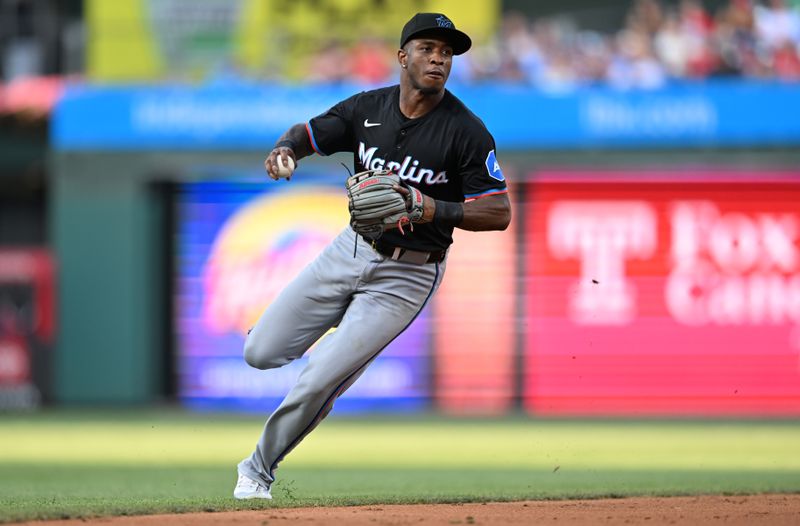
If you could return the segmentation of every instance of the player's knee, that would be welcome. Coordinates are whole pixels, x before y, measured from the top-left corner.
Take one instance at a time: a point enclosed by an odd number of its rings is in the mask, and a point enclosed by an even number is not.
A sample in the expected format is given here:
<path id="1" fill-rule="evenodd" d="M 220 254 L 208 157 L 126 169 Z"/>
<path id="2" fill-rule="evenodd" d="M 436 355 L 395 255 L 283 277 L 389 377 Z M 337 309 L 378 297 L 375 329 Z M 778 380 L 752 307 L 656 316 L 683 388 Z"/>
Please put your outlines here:
<path id="1" fill-rule="evenodd" d="M 250 338 L 245 342 L 244 349 L 244 358 L 247 364 L 257 369 L 264 370 L 278 367 L 282 364 L 267 352 L 264 352 L 263 346 L 256 345 Z"/>

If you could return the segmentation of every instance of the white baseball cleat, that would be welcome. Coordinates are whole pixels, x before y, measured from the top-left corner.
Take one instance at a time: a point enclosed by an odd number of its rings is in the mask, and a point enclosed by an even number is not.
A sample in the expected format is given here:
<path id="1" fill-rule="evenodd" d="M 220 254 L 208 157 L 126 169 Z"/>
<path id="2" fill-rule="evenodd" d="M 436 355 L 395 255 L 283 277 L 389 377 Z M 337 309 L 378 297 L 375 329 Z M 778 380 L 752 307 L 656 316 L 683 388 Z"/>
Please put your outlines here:
<path id="1" fill-rule="evenodd" d="M 242 474 L 239 474 L 236 486 L 233 494 L 235 498 L 240 500 L 249 499 L 272 499 L 269 488 L 262 483 Z"/>

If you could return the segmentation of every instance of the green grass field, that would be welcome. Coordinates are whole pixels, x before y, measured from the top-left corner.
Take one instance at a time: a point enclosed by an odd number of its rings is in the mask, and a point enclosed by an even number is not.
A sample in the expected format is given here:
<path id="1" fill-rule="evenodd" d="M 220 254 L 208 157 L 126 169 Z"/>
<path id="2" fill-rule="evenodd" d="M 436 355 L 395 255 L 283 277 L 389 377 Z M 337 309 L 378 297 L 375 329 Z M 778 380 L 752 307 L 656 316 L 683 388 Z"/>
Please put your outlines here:
<path id="1" fill-rule="evenodd" d="M 800 422 L 746 421 L 544 421 L 521 418 L 502 420 L 471 420 L 432 418 L 328 419 L 291 454 L 278 470 L 273 502 L 236 502 L 231 496 L 238 461 L 252 450 L 263 423 L 262 418 L 224 415 L 194 415 L 176 411 L 48 412 L 22 416 L 0 415 L 0 522 L 28 519 L 317 505 L 518 500 L 645 495 L 734 494 L 773 492 L 800 492 Z"/>

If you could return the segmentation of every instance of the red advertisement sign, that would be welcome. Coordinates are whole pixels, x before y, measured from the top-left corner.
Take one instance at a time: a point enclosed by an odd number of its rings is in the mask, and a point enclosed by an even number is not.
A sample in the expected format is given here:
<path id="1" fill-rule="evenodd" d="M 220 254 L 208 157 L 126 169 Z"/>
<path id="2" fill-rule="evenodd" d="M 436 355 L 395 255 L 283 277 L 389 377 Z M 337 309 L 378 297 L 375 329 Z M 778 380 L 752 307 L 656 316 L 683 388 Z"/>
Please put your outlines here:
<path id="1" fill-rule="evenodd" d="M 528 192 L 525 252 L 526 286 L 524 402 L 528 411 L 542 415 L 800 415 L 800 173 L 560 173 L 541 174 Z"/>
<path id="2" fill-rule="evenodd" d="M 50 253 L 43 249 L 20 249 L 0 249 L 0 410 L 15 409 L 31 409 L 37 407 L 47 395 L 50 387 L 49 369 L 51 361 L 50 350 L 55 330 L 54 301 L 54 265 Z"/>

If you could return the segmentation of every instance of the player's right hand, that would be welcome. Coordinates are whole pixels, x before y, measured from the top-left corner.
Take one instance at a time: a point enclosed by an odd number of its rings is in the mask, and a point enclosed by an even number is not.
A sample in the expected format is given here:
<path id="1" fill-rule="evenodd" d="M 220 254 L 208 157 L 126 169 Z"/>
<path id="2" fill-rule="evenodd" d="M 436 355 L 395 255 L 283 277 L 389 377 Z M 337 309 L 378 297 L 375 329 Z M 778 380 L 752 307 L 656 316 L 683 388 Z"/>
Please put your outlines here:
<path id="1" fill-rule="evenodd" d="M 297 163 L 297 159 L 292 149 L 284 146 L 272 150 L 264 162 L 265 169 L 269 177 L 274 180 L 278 180 L 280 178 L 278 174 L 278 167 L 277 160 L 278 156 L 281 156 L 284 165 L 288 165 L 288 158 L 291 157 L 296 167 Z"/>

